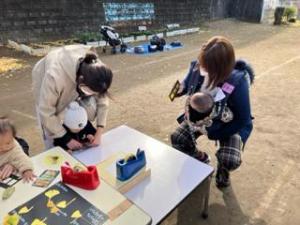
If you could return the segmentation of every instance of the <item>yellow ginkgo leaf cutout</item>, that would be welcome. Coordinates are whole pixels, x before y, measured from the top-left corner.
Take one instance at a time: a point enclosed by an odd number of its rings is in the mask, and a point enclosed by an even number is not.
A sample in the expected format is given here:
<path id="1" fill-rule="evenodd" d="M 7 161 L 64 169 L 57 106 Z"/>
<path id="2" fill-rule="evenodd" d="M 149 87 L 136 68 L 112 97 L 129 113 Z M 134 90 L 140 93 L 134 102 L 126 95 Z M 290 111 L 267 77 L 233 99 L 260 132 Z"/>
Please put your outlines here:
<path id="1" fill-rule="evenodd" d="M 49 212 L 54 214 L 58 212 L 59 210 L 59 208 L 55 207 L 53 207 L 49 210 L 51 211 Z"/>
<path id="2" fill-rule="evenodd" d="M 67 206 L 67 205 L 66 201 L 59 201 L 61 202 L 57 203 L 57 207 L 62 208 L 66 208 Z"/>
<path id="3" fill-rule="evenodd" d="M 49 199 L 47 203 L 47 207 L 50 208 L 55 207 L 55 206 L 54 202 Z"/>
<path id="4" fill-rule="evenodd" d="M 47 225 L 47 224 L 43 222 L 47 219 L 42 220 L 38 219 L 34 219 L 34 221 L 30 224 L 33 225 Z"/>
<path id="5" fill-rule="evenodd" d="M 49 155 L 44 158 L 44 163 L 48 166 L 58 165 L 62 164 L 63 160 L 63 157 L 60 155 Z"/>
<path id="6" fill-rule="evenodd" d="M 34 208 L 32 207 L 28 209 L 28 208 L 29 207 L 25 206 L 23 207 L 19 210 L 19 214 L 25 214 L 29 212 Z"/>
<path id="7" fill-rule="evenodd" d="M 59 191 L 55 189 L 52 189 L 48 191 L 45 193 L 45 197 L 46 196 L 51 199 L 53 197 L 61 193 Z"/>
<path id="8" fill-rule="evenodd" d="M 82 217 L 82 216 L 79 210 L 77 210 L 73 212 L 71 216 L 71 218 L 77 219 L 81 217 Z"/>
<path id="9" fill-rule="evenodd" d="M 18 225 L 19 221 L 20 218 L 19 218 L 18 214 L 12 214 L 14 215 L 9 215 L 5 216 L 4 220 L 3 221 L 3 225 Z"/>

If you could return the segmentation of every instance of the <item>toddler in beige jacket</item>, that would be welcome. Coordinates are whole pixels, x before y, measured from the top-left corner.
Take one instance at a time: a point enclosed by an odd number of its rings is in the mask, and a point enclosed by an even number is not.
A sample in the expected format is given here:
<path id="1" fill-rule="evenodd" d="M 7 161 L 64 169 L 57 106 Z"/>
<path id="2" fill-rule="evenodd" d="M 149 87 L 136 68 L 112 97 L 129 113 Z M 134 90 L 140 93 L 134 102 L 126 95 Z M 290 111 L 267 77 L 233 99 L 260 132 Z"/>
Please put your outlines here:
<path id="1" fill-rule="evenodd" d="M 19 143 L 15 140 L 14 136 L 15 132 L 15 129 L 12 123 L 6 117 L 1 117 L 0 120 L 0 181 L 8 177 L 16 170 L 21 174 L 23 179 L 27 182 L 32 181 L 35 176 L 33 173 L 33 165 L 30 159 L 23 151 Z"/>

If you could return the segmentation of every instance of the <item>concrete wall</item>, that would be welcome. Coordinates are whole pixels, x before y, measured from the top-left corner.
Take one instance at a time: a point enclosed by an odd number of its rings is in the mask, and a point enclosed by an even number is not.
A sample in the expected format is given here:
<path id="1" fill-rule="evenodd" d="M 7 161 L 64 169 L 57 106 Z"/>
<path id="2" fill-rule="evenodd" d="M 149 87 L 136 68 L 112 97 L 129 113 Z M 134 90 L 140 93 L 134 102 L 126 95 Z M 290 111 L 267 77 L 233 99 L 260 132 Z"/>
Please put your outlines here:
<path id="1" fill-rule="evenodd" d="M 260 22 L 261 20 L 263 6 L 264 0 L 232 0 L 231 6 L 230 9 L 230 16 L 238 19 L 247 21 L 252 22 Z"/>
<path id="2" fill-rule="evenodd" d="M 89 31 L 98 32 L 100 24 L 109 24 L 115 26 L 120 31 L 136 31 L 138 25 L 146 25 L 150 28 L 160 28 L 170 23 L 178 23 L 182 25 L 198 25 L 203 21 L 232 17 L 248 21 L 259 22 L 262 16 L 263 11 L 263 5 L 268 6 L 268 2 L 276 1 L 295 2 L 298 4 L 300 0 L 195 0 L 108 0 L 9 0 L 0 0 L 0 42 L 4 42 L 8 39 L 19 41 L 34 41 L 44 39 L 71 37 L 76 33 Z"/>
<path id="3" fill-rule="evenodd" d="M 69 37 L 78 32 L 92 31 L 97 32 L 100 25 L 107 23 L 111 24 L 122 30 L 137 30 L 137 25 L 146 25 L 154 27 L 161 27 L 168 23 L 193 24 L 199 25 L 200 21 L 211 19 L 211 0 L 137 0 L 131 1 L 121 0 L 59 0 L 0 0 L 0 40 L 5 40 L 8 38 L 19 41 L 33 41 L 42 39 L 46 37 L 48 39 L 52 37 Z M 154 16 L 143 19 L 148 12 L 141 10 L 140 4 L 145 5 L 150 3 L 150 10 L 152 5 L 154 9 Z M 116 13 L 128 15 L 118 21 L 114 21 Z M 110 20 L 104 13 L 110 13 Z"/>
<path id="4" fill-rule="evenodd" d="M 16 40 L 26 40 L 30 39 L 33 40 L 42 38 L 45 36 L 64 36 L 80 30 L 94 30 L 104 19 L 103 11 L 101 2 L 94 0 L 50 0 L 52 1 L 44 0 L 0 0 L 0 31 L 2 39 L 9 38 Z"/>
<path id="5" fill-rule="evenodd" d="M 232 5 L 232 0 L 212 0 L 211 3 L 211 19 L 221 19 L 226 18 L 231 16 L 230 13 L 230 12 Z"/>

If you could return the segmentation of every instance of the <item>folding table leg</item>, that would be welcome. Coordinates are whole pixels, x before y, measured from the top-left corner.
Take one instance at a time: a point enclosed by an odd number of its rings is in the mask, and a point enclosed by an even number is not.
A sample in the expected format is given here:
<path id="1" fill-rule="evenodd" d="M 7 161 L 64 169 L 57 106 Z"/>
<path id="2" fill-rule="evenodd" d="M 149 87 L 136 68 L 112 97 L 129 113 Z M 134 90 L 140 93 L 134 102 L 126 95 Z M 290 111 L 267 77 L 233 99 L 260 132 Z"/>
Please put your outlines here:
<path id="1" fill-rule="evenodd" d="M 204 219 L 208 218 L 208 212 L 209 202 L 210 190 L 210 186 L 212 177 L 210 175 L 205 181 L 206 185 L 205 183 L 205 190 L 204 201 L 204 205 L 202 213 L 202 218 Z"/>

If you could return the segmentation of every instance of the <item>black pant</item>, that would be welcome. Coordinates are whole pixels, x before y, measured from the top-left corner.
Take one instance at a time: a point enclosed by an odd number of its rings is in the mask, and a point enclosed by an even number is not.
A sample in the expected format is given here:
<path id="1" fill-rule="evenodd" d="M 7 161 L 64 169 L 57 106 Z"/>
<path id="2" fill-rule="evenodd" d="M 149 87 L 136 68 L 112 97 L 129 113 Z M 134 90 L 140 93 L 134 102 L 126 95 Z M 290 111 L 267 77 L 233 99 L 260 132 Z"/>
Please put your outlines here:
<path id="1" fill-rule="evenodd" d="M 234 134 L 225 140 L 219 141 L 219 149 L 217 150 L 216 157 L 217 157 L 219 166 L 223 167 L 230 171 L 237 169 L 242 163 L 241 157 L 241 153 L 243 145 L 241 138 L 239 134 Z M 194 156 L 197 151 L 198 151 L 191 135 L 188 125 L 186 121 L 185 121 L 180 124 L 176 131 L 171 134 L 171 142 L 173 147 L 182 152 L 191 156 Z M 196 140 L 201 134 L 197 131 L 194 136 Z"/>
<path id="2" fill-rule="evenodd" d="M 29 146 L 27 142 L 23 139 L 19 137 L 15 137 L 16 140 L 20 145 L 25 153 L 25 154 L 29 156 Z"/>

